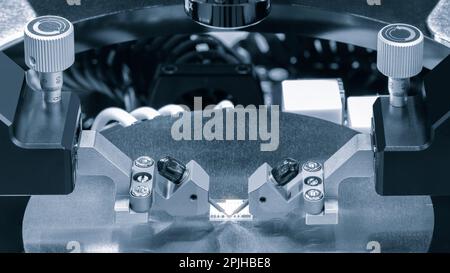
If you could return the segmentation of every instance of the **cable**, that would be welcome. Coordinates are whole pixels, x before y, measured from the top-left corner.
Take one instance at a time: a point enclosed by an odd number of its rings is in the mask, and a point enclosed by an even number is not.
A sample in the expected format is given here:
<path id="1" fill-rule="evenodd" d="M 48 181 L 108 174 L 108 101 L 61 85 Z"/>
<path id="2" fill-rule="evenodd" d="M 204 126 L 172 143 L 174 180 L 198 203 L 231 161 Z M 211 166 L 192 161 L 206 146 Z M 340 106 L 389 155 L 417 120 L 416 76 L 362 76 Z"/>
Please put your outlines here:
<path id="1" fill-rule="evenodd" d="M 101 131 L 109 127 L 108 124 L 112 122 L 118 122 L 121 126 L 126 127 L 131 125 L 139 121 L 146 120 L 151 120 L 159 116 L 164 115 L 174 115 L 187 110 L 180 105 L 170 104 L 160 108 L 159 110 L 149 107 L 141 107 L 136 109 L 129 113 L 122 109 L 115 107 L 111 107 L 101 111 L 94 121 L 90 130 Z M 213 108 L 216 110 L 228 108 L 235 108 L 232 102 L 227 100 L 223 100 L 217 105 Z"/>
<path id="2" fill-rule="evenodd" d="M 123 126 L 126 127 L 131 125 L 138 121 L 138 120 L 129 113 L 125 111 L 122 109 L 114 107 L 112 107 L 104 110 L 96 117 L 91 128 L 91 130 L 98 131 L 100 131 L 104 129 L 106 125 L 107 125 L 111 122 L 117 122 Z"/>
<path id="3" fill-rule="evenodd" d="M 171 104 L 164 106 L 157 111 L 162 115 L 174 115 L 185 111 L 185 109 L 178 105 Z"/>
<path id="4" fill-rule="evenodd" d="M 160 112 L 159 112 L 153 108 L 149 107 L 141 107 L 132 111 L 130 114 L 134 117 L 139 120 L 150 120 L 156 117 L 161 115 Z"/>
<path id="5" fill-rule="evenodd" d="M 230 101 L 228 100 L 224 100 L 219 103 L 219 104 L 214 107 L 215 110 L 222 109 L 230 108 L 234 108 L 234 104 Z"/>

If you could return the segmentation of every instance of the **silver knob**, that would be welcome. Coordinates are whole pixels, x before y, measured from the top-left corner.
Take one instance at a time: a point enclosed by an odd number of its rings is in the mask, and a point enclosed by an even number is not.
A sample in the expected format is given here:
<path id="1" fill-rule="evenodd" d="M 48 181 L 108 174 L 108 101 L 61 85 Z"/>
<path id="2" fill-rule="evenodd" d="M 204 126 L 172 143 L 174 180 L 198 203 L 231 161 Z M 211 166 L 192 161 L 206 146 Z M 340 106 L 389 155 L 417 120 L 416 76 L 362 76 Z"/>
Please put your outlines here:
<path id="1" fill-rule="evenodd" d="M 75 56 L 74 28 L 71 22 L 64 18 L 56 16 L 43 16 L 31 20 L 26 26 L 24 33 L 25 62 L 28 67 L 39 73 L 41 88 L 44 92 L 44 97 L 47 102 L 58 102 L 61 98 L 61 92 L 63 81 L 63 76 L 62 72 L 68 68 L 74 63 Z"/>
<path id="2" fill-rule="evenodd" d="M 410 78 L 417 75 L 422 71 L 423 65 L 424 37 L 423 33 L 417 28 L 413 26 L 405 24 L 392 24 L 385 27 L 378 32 L 377 59 L 377 67 L 380 72 L 389 78 L 389 89 L 391 101 L 391 105 L 397 107 L 403 107 L 406 103 L 408 91 L 410 87 Z"/>

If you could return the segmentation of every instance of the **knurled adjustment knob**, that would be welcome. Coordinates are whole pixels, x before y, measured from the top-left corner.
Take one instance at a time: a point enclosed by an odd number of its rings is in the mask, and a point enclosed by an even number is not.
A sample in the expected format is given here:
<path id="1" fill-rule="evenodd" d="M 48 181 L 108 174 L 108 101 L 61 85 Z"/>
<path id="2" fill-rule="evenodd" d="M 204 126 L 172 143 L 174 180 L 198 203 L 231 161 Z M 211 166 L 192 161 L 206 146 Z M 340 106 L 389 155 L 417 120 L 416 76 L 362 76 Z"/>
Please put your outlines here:
<path id="1" fill-rule="evenodd" d="M 378 34 L 378 42 L 377 49 L 378 53 L 377 60 L 377 66 L 379 71 L 386 76 L 395 79 L 403 79 L 410 78 L 417 75 L 422 71 L 423 65 L 424 35 L 419 29 L 413 26 L 405 24 L 392 24 L 382 28 Z"/>
<path id="2" fill-rule="evenodd" d="M 42 73 L 50 73 L 61 72 L 67 69 L 74 63 L 75 57 L 74 27 L 71 22 L 64 18 L 56 16 L 42 16 L 32 20 L 26 25 L 24 36 L 25 60 L 27 66 L 36 71 Z"/>

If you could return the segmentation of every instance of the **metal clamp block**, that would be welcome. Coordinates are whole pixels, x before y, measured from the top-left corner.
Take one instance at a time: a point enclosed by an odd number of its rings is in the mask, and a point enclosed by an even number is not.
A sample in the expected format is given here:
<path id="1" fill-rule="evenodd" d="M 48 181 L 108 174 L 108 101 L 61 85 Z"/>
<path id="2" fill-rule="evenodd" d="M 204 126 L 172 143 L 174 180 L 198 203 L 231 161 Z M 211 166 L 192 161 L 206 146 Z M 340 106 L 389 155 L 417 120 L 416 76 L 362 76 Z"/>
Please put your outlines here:
<path id="1" fill-rule="evenodd" d="M 324 208 L 321 213 L 314 215 L 310 213 L 306 214 L 306 225 L 317 225 L 338 224 L 338 209 L 339 211 L 338 196 L 340 183 L 350 178 L 368 178 L 369 182 L 373 182 L 374 170 L 374 155 L 372 145 L 371 136 L 367 134 L 357 134 L 324 163 Z"/>
<path id="2" fill-rule="evenodd" d="M 261 219 L 279 218 L 300 207 L 301 201 L 301 192 L 299 187 L 301 186 L 302 180 L 301 174 L 299 174 L 288 183 L 285 185 L 280 185 L 275 182 L 271 174 L 272 167 L 266 163 L 262 164 L 248 180 L 249 209 L 254 218 Z"/>
<path id="3" fill-rule="evenodd" d="M 115 217 L 114 221 L 117 223 L 145 223 L 148 219 L 148 213 L 137 213 L 130 209 L 130 177 L 133 161 L 126 155 L 110 142 L 100 133 L 93 131 L 83 131 L 81 135 L 80 142 L 77 153 L 78 161 L 77 172 L 76 174 L 78 179 L 83 176 L 106 177 L 110 179 L 114 185 L 114 205 Z"/>
<path id="4" fill-rule="evenodd" d="M 172 216 L 178 216 L 185 217 L 203 215 L 208 215 L 210 207 L 209 202 L 209 176 L 198 163 L 192 160 L 186 166 L 186 170 L 181 181 L 173 182 L 159 174 L 156 175 L 156 182 L 154 186 L 153 203 L 149 213 L 164 212 Z"/>

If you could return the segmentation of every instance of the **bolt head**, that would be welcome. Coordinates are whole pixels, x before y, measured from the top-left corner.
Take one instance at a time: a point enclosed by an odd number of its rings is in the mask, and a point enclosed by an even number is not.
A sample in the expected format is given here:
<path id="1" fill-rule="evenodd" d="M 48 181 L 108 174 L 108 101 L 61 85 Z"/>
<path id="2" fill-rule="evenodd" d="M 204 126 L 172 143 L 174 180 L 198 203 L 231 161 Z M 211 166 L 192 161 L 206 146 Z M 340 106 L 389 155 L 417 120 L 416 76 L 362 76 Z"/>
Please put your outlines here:
<path id="1" fill-rule="evenodd" d="M 135 166 L 139 167 L 140 168 L 148 168 L 152 166 L 153 166 L 154 162 L 155 161 L 151 158 L 147 156 L 142 156 L 135 160 Z"/>
<path id="2" fill-rule="evenodd" d="M 306 199 L 310 200 L 311 201 L 318 201 L 322 199 L 323 198 L 323 194 L 322 191 L 315 189 L 309 189 L 305 194 Z"/>
<path id="3" fill-rule="evenodd" d="M 152 179 L 152 175 L 148 173 L 138 173 L 133 176 L 133 180 L 141 183 L 145 183 L 151 180 Z"/>
<path id="4" fill-rule="evenodd" d="M 315 161 L 309 161 L 305 163 L 304 163 L 302 168 L 303 168 L 304 171 L 311 172 L 317 172 L 321 170 L 322 168 L 321 164 Z"/>
<path id="5" fill-rule="evenodd" d="M 304 181 L 305 184 L 311 186 L 317 186 L 321 184 L 323 180 L 318 177 L 307 177 Z"/>
<path id="6" fill-rule="evenodd" d="M 148 186 L 140 185 L 136 186 L 133 186 L 131 190 L 131 194 L 136 197 L 145 197 L 149 195 L 150 194 L 150 190 Z"/>

